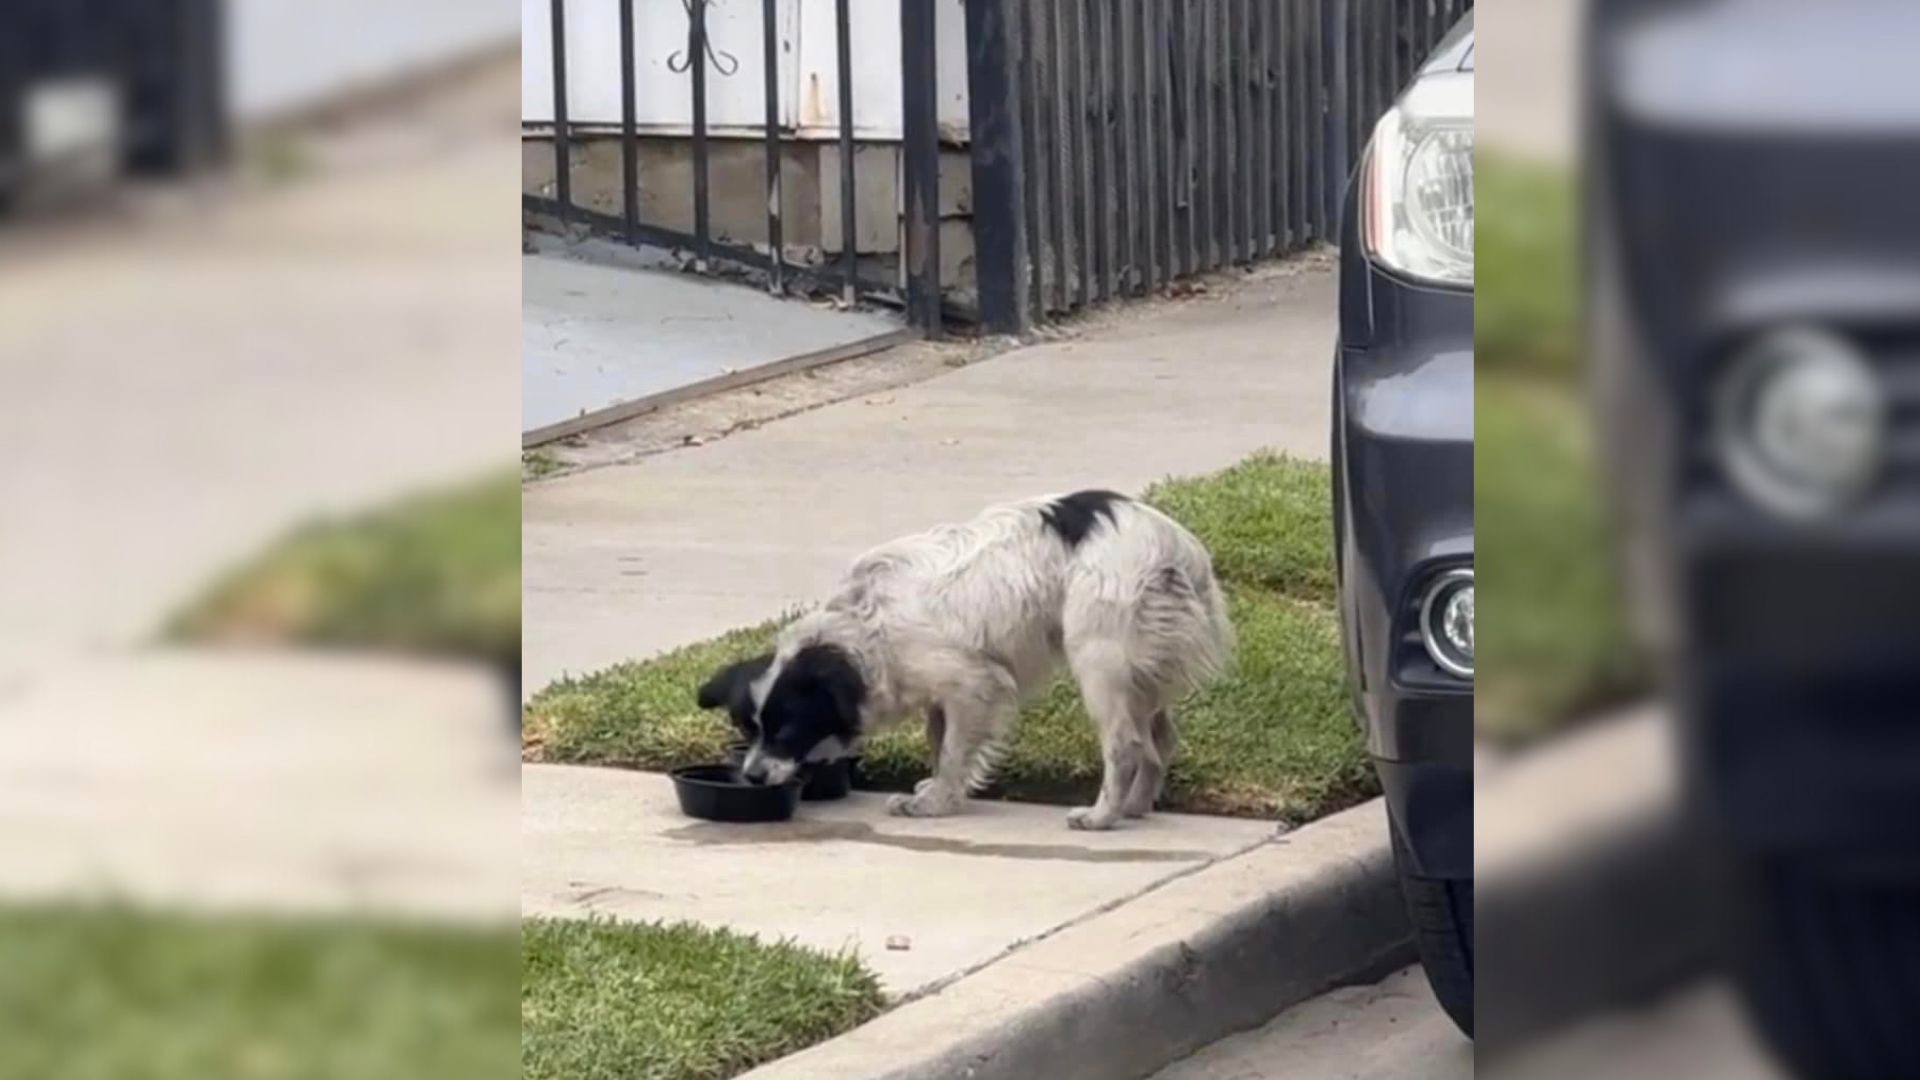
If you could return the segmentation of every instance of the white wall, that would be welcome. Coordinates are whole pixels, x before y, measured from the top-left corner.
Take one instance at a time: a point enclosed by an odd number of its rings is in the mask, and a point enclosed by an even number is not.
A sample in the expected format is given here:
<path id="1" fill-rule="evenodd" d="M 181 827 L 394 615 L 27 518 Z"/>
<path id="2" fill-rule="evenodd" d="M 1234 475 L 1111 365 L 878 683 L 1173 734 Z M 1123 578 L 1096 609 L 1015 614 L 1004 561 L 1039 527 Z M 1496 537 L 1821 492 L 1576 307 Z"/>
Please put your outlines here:
<path id="1" fill-rule="evenodd" d="M 780 42 L 778 90 L 780 124 L 810 138 L 835 139 L 839 122 L 834 0 L 775 0 Z M 764 111 L 763 15 L 760 0 L 714 0 L 706 15 L 713 49 L 738 59 L 738 70 L 726 77 L 707 64 L 708 130 L 718 134 L 753 135 L 762 131 Z M 691 76 L 668 68 L 669 57 L 685 51 L 690 23 L 680 0 L 635 0 L 636 114 L 642 132 L 683 135 L 691 130 Z M 862 139 L 897 140 L 902 136 L 899 0 L 850 0 L 855 134 Z M 569 0 L 566 33 L 569 119 L 575 123 L 617 125 L 622 117 L 618 7 L 612 0 Z M 527 122 L 553 122 L 551 10 L 549 0 L 522 0 L 522 119 Z M 936 4 L 941 125 L 962 138 L 967 128 L 963 0 L 929 0 Z"/>
<path id="2" fill-rule="evenodd" d="M 414 69 L 454 60 L 492 46 L 506 46 L 520 31 L 513 0 L 228 0 L 227 29 L 229 88 L 236 114 L 244 121 L 322 103 L 361 86 L 401 76 Z"/>

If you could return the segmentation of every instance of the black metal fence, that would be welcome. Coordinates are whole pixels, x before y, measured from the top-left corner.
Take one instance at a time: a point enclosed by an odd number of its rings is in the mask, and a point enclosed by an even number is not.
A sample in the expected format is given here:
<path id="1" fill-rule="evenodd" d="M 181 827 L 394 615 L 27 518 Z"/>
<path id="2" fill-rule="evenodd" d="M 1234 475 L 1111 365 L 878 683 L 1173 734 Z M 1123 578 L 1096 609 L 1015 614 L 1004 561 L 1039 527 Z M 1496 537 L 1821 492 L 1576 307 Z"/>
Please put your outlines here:
<path id="1" fill-rule="evenodd" d="M 685 38 L 660 44 L 671 51 L 669 69 L 687 76 L 691 92 L 692 232 L 641 221 L 641 178 L 638 160 L 635 0 L 572 0 L 572 3 L 616 3 L 621 34 L 622 117 L 620 122 L 622 214 L 618 218 L 574 203 L 570 165 L 576 126 L 568 112 L 566 11 L 569 0 L 550 0 L 554 91 L 553 149 L 555 166 L 555 198 L 523 194 L 523 207 L 624 239 L 628 244 L 645 244 L 690 252 L 697 270 L 722 262 L 763 274 L 772 292 L 785 292 L 797 285 L 840 294 L 849 302 L 866 298 L 904 307 L 914 325 L 936 331 L 940 321 L 937 101 L 932 77 L 938 43 L 930 0 L 901 0 L 889 14 L 900 19 L 902 34 L 901 71 L 904 111 L 902 178 L 904 282 L 863 276 L 858 257 L 851 0 L 835 0 L 840 246 L 837 265 L 790 262 L 782 218 L 782 142 L 793 135 L 782 127 L 779 86 L 781 51 L 776 0 L 761 0 L 767 236 L 764 247 L 716 237 L 711 210 L 711 134 L 708 113 L 708 79 L 717 62 L 734 60 L 716 52 L 709 35 L 708 10 L 715 0 L 681 0 L 688 16 Z M 861 3 L 865 15 L 881 5 Z"/>
<path id="2" fill-rule="evenodd" d="M 1346 171 L 1371 134 L 1372 127 L 1391 104 L 1433 47 L 1473 5 L 1473 0 L 1319 0 L 1327 5 L 1340 21 L 1329 36 L 1328 47 L 1341 49 L 1344 54 L 1334 72 L 1345 81 L 1333 88 L 1332 99 L 1347 128 L 1342 153 L 1328 163 Z"/>
<path id="3" fill-rule="evenodd" d="M 230 125 L 224 81 L 224 5 L 221 0 L 12 0 L 0 6 L 0 203 L 26 182 L 35 166 L 27 126 L 29 97 L 46 87 L 75 80 L 95 81 L 111 90 L 120 125 L 112 151 L 118 171 L 146 175 L 176 176 L 220 163 L 227 155 Z"/>
<path id="4" fill-rule="evenodd" d="M 981 320 L 990 330 L 1017 331 L 1033 320 L 1122 296 L 1148 293 L 1180 277 L 1283 253 L 1334 236 L 1343 182 L 1376 119 L 1472 0 L 968 0 L 969 85 Z"/>
<path id="5" fill-rule="evenodd" d="M 991 331 L 1019 331 L 1037 319 L 1160 288 L 1181 277 L 1285 253 L 1334 236 L 1343 183 L 1372 126 L 1432 47 L 1472 5 L 1472 0 L 964 0 L 978 318 Z M 834 0 L 838 81 L 839 251 L 836 261 L 794 262 L 784 241 L 781 126 L 777 0 L 758 0 L 762 13 L 766 243 L 716 236 L 712 211 L 708 77 L 718 58 L 708 34 L 710 0 L 684 0 L 686 36 L 658 44 L 691 87 L 692 231 L 643 220 L 636 111 L 635 0 L 549 0 L 552 28 L 554 197 L 524 195 L 524 207 L 639 244 L 688 251 L 697 269 L 722 262 L 760 273 L 775 293 L 803 287 L 902 305 L 914 326 L 937 332 L 942 318 L 936 0 L 862 0 L 860 14 L 898 17 L 901 26 L 900 265 L 885 281 L 863 267 L 857 251 L 852 0 Z M 567 4 L 617 5 L 621 37 L 621 215 L 576 204 L 571 167 L 577 127 L 567 111 Z"/>

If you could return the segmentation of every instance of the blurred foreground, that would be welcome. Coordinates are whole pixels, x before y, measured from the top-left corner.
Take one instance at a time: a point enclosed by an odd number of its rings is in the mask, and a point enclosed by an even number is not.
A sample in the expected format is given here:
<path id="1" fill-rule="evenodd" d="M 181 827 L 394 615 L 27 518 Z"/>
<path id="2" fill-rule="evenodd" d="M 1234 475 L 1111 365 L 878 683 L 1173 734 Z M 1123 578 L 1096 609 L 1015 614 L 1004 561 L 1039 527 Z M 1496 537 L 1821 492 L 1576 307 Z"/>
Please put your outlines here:
<path id="1" fill-rule="evenodd" d="M 1477 302 L 1477 523 L 1493 614 L 1478 695 L 1492 766 L 1478 776 L 1480 1066 L 1493 1076 L 1920 1076 L 1920 730 L 1912 723 L 1920 666 L 1920 495 L 1914 485 L 1915 333 L 1920 326 L 1920 232 L 1909 205 L 1920 184 L 1920 76 L 1902 52 L 1920 33 L 1920 11 L 1907 4 L 1609 0 L 1500 1 L 1480 11 L 1481 224 Z M 1639 688 L 1658 684 L 1658 702 L 1618 712 Z"/>
<path id="2" fill-rule="evenodd" d="M 502 728 L 517 703 L 518 502 L 511 485 L 467 511 L 416 518 L 411 508 L 511 468 L 517 442 L 517 63 L 509 52 L 359 103 L 321 122 L 234 131 L 229 167 L 178 181 L 101 182 L 54 190 L 44 210 L 0 225 L 0 650 L 0 1077 L 505 1076 L 517 1072 L 517 743 Z M 318 632 L 253 633 L 240 645 L 151 644 L 241 566 L 293 568 L 251 601 L 270 610 L 350 611 Z M 323 602 L 353 588 L 351 606 Z"/>

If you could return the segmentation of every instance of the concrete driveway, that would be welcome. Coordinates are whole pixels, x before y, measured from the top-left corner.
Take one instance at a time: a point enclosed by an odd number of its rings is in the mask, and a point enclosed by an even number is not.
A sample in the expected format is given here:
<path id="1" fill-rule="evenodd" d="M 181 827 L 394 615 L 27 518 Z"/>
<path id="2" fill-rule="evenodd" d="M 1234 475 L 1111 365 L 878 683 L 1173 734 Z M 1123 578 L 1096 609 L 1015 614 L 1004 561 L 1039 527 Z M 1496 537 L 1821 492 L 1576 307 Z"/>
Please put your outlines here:
<path id="1" fill-rule="evenodd" d="M 898 317 L 863 311 L 840 311 L 771 295 L 750 285 L 709 279 L 680 271 L 663 257 L 601 241 L 570 244 L 541 237 L 537 252 L 522 259 L 522 431 L 531 432 L 615 406 L 804 354 L 860 341 L 901 329 Z"/>
<path id="2" fill-rule="evenodd" d="M 1473 1044 L 1453 1026 L 1435 999 L 1418 965 L 1400 970 L 1374 983 L 1341 987 L 1286 1010 L 1261 1027 L 1223 1039 L 1153 1075 L 1152 1080 L 1470 1080 L 1476 1073 Z"/>

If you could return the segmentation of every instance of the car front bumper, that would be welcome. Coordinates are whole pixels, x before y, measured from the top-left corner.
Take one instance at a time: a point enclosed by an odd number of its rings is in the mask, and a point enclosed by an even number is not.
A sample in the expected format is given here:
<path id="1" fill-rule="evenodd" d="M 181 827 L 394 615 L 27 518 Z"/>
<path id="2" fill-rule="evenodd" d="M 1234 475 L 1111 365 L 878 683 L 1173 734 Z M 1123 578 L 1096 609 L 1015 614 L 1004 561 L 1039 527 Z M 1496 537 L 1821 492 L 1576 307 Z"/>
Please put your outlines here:
<path id="1" fill-rule="evenodd" d="M 1334 492 L 1342 636 L 1358 710 L 1393 820 L 1421 877 L 1472 877 L 1473 683 L 1440 670 L 1420 643 L 1416 613 L 1427 588 L 1445 571 L 1473 566 L 1473 320 L 1471 292 L 1413 285 L 1351 257 L 1343 267 L 1341 339 L 1334 372 Z"/>

